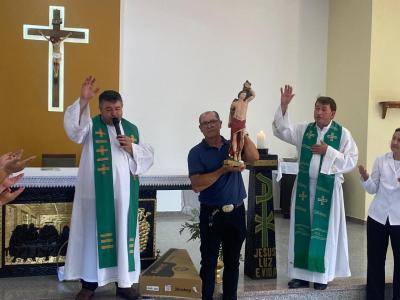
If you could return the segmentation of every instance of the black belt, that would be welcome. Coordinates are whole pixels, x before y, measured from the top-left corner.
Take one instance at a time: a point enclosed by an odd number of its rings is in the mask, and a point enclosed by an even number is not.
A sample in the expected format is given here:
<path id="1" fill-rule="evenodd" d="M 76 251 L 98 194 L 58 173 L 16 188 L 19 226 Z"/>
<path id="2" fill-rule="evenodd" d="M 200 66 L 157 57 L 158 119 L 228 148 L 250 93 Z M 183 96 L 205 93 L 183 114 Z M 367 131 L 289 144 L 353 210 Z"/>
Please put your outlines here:
<path id="1" fill-rule="evenodd" d="M 212 227 L 214 222 L 214 217 L 217 213 L 221 212 L 228 213 L 232 212 L 233 210 L 242 206 L 243 204 L 243 200 L 241 203 L 237 204 L 229 204 L 221 206 L 210 206 L 205 204 L 201 204 L 201 208 L 206 209 L 209 211 L 212 211 L 210 215 L 209 216 L 209 224 L 208 222 L 209 227 Z"/>
<path id="2" fill-rule="evenodd" d="M 235 209 L 241 207 L 244 203 L 243 201 L 238 204 L 229 204 L 220 206 L 216 206 L 204 204 L 201 204 L 201 207 L 203 207 L 208 210 L 216 211 L 220 211 L 226 213 L 232 212 Z"/>

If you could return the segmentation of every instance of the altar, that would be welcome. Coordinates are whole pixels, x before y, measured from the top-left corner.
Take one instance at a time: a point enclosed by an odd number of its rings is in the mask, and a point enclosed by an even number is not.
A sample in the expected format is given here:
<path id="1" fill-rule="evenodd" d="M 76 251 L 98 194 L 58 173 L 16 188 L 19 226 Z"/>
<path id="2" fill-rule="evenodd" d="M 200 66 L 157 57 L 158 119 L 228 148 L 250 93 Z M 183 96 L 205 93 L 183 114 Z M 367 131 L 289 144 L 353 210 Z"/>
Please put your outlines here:
<path id="1" fill-rule="evenodd" d="M 0 277 L 23 276 L 55 274 L 57 266 L 63 265 L 67 247 L 69 232 L 69 226 L 78 168 L 25 168 L 24 176 L 15 187 L 25 186 L 24 192 L 13 202 L 2 207 L 0 214 L 0 241 L 1 245 L 0 260 Z M 138 218 L 140 234 L 140 250 L 142 269 L 148 266 L 156 259 L 155 238 L 155 217 L 157 202 L 157 190 L 187 190 L 191 189 L 190 181 L 187 175 L 172 175 L 170 176 L 139 176 L 140 187 L 139 192 L 139 203 Z"/>

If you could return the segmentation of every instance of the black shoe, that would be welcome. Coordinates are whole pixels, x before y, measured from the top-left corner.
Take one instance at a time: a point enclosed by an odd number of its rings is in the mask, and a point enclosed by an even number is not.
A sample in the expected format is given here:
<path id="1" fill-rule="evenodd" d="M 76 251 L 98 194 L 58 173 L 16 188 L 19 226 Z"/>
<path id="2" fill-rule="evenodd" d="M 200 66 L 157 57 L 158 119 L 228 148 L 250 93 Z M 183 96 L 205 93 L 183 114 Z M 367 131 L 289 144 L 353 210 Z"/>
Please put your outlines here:
<path id="1" fill-rule="evenodd" d="M 131 287 L 132 288 L 121 288 L 117 287 L 116 292 L 116 296 L 118 296 L 124 299 L 131 300 L 136 300 L 140 298 L 140 295 L 135 288 Z"/>
<path id="2" fill-rule="evenodd" d="M 314 283 L 314 289 L 317 290 L 325 290 L 327 288 L 328 284 Z"/>
<path id="3" fill-rule="evenodd" d="M 294 289 L 298 288 L 309 287 L 309 282 L 304 280 L 296 279 L 292 279 L 292 280 L 288 282 L 288 285 L 289 289 Z"/>
<path id="4" fill-rule="evenodd" d="M 84 288 L 83 287 L 77 295 L 76 294 L 75 300 L 88 300 L 92 299 L 93 295 L 94 295 L 94 291 Z"/>

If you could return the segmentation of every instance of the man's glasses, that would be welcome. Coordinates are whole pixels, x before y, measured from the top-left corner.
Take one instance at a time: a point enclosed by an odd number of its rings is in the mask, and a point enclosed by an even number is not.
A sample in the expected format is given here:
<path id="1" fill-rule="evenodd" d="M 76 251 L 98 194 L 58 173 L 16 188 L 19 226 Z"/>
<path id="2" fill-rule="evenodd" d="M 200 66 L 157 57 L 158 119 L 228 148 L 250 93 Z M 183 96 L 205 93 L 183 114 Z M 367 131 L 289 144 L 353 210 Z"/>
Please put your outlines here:
<path id="1" fill-rule="evenodd" d="M 209 125 L 214 126 L 219 122 L 220 122 L 220 120 L 214 119 L 215 120 L 205 121 L 201 122 L 200 125 L 200 126 L 205 127 Z"/>

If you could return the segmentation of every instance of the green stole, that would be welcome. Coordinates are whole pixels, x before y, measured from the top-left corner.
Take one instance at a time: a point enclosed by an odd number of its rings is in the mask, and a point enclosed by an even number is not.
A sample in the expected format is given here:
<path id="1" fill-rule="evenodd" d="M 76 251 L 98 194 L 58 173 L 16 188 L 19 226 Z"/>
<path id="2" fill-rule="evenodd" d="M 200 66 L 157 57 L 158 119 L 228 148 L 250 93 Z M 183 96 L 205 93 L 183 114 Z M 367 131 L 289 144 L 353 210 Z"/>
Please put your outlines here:
<path id="1" fill-rule="evenodd" d="M 99 115 L 92 119 L 93 126 L 92 130 L 94 161 L 94 170 L 96 205 L 97 233 L 98 246 L 99 268 L 105 268 L 117 266 L 117 252 L 114 198 L 113 184 L 112 161 L 111 148 L 107 125 L 101 120 L 101 116 Z M 139 188 L 139 182 L 138 178 L 130 173 L 130 201 L 128 215 L 127 246 L 129 265 L 129 272 L 135 271 L 134 254 L 134 247 L 136 235 Z M 125 135 L 131 137 L 135 143 L 139 143 L 139 137 L 137 127 L 124 119 L 121 122 Z"/>
<path id="2" fill-rule="evenodd" d="M 303 136 L 297 182 L 295 209 L 295 229 L 294 252 L 294 267 L 305 269 L 316 272 L 324 273 L 325 269 L 324 260 L 332 196 L 334 187 L 335 175 L 326 175 L 319 172 L 315 196 L 315 199 L 309 199 L 309 172 L 310 162 L 312 157 L 311 146 L 317 143 L 317 128 L 315 123 L 309 123 Z M 342 127 L 337 123 L 333 121 L 331 125 L 324 137 L 324 142 L 335 149 L 339 149 L 342 131 Z M 312 227 L 310 217 L 310 201 L 314 201 Z M 320 171 L 324 155 L 321 156 L 319 169 Z"/>

